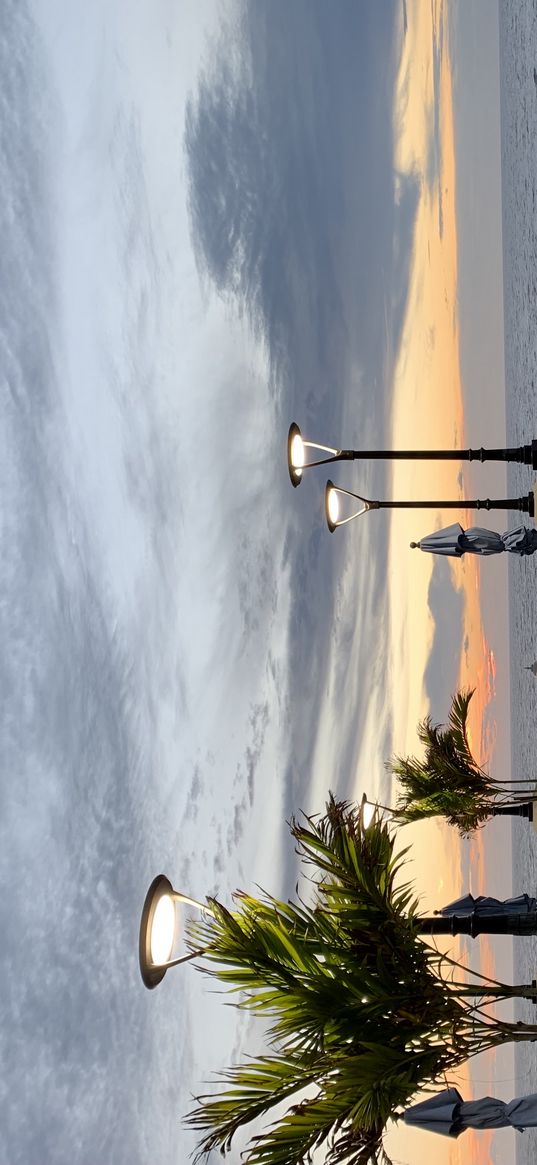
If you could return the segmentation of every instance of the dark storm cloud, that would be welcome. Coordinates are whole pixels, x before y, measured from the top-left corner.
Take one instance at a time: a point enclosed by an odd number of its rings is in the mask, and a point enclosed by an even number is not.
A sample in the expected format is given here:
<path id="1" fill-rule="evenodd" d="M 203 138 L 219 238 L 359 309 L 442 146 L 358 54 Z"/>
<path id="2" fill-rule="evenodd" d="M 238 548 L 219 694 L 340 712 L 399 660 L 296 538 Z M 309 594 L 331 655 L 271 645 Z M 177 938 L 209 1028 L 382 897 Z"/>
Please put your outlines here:
<path id="1" fill-rule="evenodd" d="M 429 606 L 435 622 L 434 638 L 424 678 L 426 691 L 431 705 L 431 713 L 434 719 L 445 720 L 448 713 L 452 697 L 455 691 L 459 667 L 463 630 L 463 615 L 464 599 L 462 593 L 455 590 L 452 583 L 449 563 L 445 559 L 437 558 L 434 563 L 428 594 Z"/>
<path id="2" fill-rule="evenodd" d="M 199 262 L 222 294 L 235 296 L 267 343 L 273 364 L 303 397 L 310 413 L 335 391 L 350 350 L 359 352 L 361 365 L 371 384 L 376 377 L 385 329 L 385 294 L 391 278 L 396 216 L 393 194 L 392 135 L 391 131 L 395 4 L 359 4 L 344 0 L 336 7 L 299 0 L 292 5 L 276 0 L 271 5 L 247 4 L 238 45 L 223 39 L 187 109 L 185 140 L 189 166 L 193 235 Z"/>
<path id="3" fill-rule="evenodd" d="M 283 451 L 289 420 L 296 418 L 312 437 L 330 442 L 382 446 L 390 399 L 392 357 L 397 350 L 405 305 L 413 227 L 418 193 L 414 182 L 400 180 L 395 198 L 393 163 L 393 88 L 396 66 L 396 5 L 341 0 L 336 6 L 303 0 L 245 4 L 239 30 L 226 28 L 186 109 L 185 144 L 189 171 L 192 235 L 200 271 L 225 298 L 235 303 L 267 347 L 272 373 L 271 388 L 277 395 Z M 347 628 L 336 625 L 335 598 L 345 543 L 329 537 L 322 519 L 322 477 L 312 490 L 313 478 L 293 495 L 276 495 L 297 517 L 282 524 L 282 539 L 269 547 L 273 561 L 292 570 L 290 629 L 292 689 L 287 709 L 290 753 L 295 758 L 294 793 L 307 786 L 315 743 L 315 731 L 325 696 L 323 677 L 335 631 L 345 639 Z M 386 573 L 386 524 L 381 522 L 376 533 L 352 530 L 341 536 L 357 539 L 356 587 L 361 599 L 347 632 L 363 626 L 363 666 L 380 634 Z M 336 480 L 384 496 L 384 474 L 362 466 L 351 477 L 341 470 Z M 342 731 L 337 762 L 340 774 L 348 772 L 362 721 L 358 707 L 352 737 Z M 257 617 L 247 574 L 242 601 L 246 636 Z M 342 651 L 338 682 L 344 692 L 348 663 Z M 344 408 L 353 417 L 351 433 L 341 433 Z"/>

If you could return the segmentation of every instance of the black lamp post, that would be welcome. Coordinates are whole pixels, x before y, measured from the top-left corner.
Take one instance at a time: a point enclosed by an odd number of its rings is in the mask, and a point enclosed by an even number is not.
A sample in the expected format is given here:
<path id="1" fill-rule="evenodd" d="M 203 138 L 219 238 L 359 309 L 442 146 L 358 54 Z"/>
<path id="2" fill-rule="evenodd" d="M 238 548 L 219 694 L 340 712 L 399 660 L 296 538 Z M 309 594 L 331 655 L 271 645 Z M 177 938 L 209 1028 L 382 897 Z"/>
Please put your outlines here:
<path id="1" fill-rule="evenodd" d="M 524 914 L 500 910 L 496 913 L 480 914 L 478 910 L 469 914 L 452 914 L 444 915 L 440 913 L 428 917 L 422 916 L 416 919 L 418 933 L 426 935 L 467 935 L 475 938 L 482 934 L 496 934 L 533 936 L 537 934 L 537 910 L 533 909 Z"/>
<path id="2" fill-rule="evenodd" d="M 413 920 L 418 934 L 432 936 L 451 935 L 468 935 L 475 938 L 482 934 L 499 934 L 532 936 L 537 934 L 537 900 L 524 894 L 504 902 L 494 899 L 474 899 L 470 894 L 431 916 L 414 916 Z M 178 931 L 177 906 L 181 905 L 210 912 L 210 907 L 174 890 L 168 878 L 161 874 L 153 880 L 146 895 L 141 918 L 139 937 L 139 963 L 142 980 L 147 988 L 153 989 L 162 981 L 168 969 L 204 955 L 204 950 L 192 951 L 177 957 L 172 957 Z M 524 996 L 535 1001 L 537 997 L 537 985 L 533 980 L 532 991 Z M 369 805 L 365 794 L 362 800 L 362 814 Z"/>
<path id="3" fill-rule="evenodd" d="M 532 440 L 530 444 L 510 448 L 492 449 L 426 450 L 412 450 L 408 451 L 380 450 L 374 451 L 366 450 L 340 449 L 304 439 L 298 425 L 293 422 L 289 428 L 287 447 L 288 470 L 292 485 L 296 487 L 300 484 L 304 471 L 309 468 L 334 462 L 349 460 L 423 460 L 491 461 L 512 462 L 528 465 L 537 470 L 537 440 Z M 309 450 L 321 452 L 329 455 L 308 462 Z"/>
<path id="4" fill-rule="evenodd" d="M 518 816 L 527 820 L 533 823 L 533 802 L 520 802 L 517 804 L 498 806 L 491 809 L 490 816 L 500 816 L 504 815 L 511 816 Z"/>
<path id="5" fill-rule="evenodd" d="M 383 509 L 414 509 L 421 508 L 444 509 L 460 509 L 489 510 L 494 509 L 517 510 L 534 516 L 534 490 L 519 498 L 501 499 L 484 499 L 470 500 L 466 499 L 446 500 L 401 500 L 383 501 L 367 499 L 358 494 L 334 485 L 329 479 L 325 488 L 325 515 L 330 532 L 372 510 Z M 356 499 L 361 503 L 360 507 L 346 517 L 340 517 L 340 495 Z"/>
<path id="6" fill-rule="evenodd" d="M 468 935 L 475 938 L 483 934 L 537 935 L 537 899 L 522 894 L 519 899 L 503 902 L 493 899 L 475 900 L 469 895 L 466 900 L 460 900 L 451 907 L 447 907 L 431 916 L 415 916 L 418 934 L 438 936 L 443 935 Z M 490 808 L 490 816 L 505 815 L 521 816 L 533 821 L 533 802 L 521 803 Z M 379 810 L 391 815 L 393 811 L 368 799 L 364 792 L 361 803 L 362 823 L 366 829 Z M 537 992 L 533 992 L 532 1000 L 537 1003 Z"/>

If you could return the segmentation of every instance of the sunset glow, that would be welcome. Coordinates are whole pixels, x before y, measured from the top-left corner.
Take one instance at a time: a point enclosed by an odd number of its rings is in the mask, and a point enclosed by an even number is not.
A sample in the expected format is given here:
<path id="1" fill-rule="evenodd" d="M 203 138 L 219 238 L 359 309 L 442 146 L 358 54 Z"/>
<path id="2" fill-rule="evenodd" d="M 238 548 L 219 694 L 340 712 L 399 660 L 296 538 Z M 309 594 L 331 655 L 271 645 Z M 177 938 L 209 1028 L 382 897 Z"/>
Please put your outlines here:
<path id="1" fill-rule="evenodd" d="M 465 446 L 465 420 L 460 364 L 453 87 L 447 15 L 441 2 L 427 6 L 417 2 L 408 5 L 408 22 L 399 69 L 394 112 L 396 188 L 414 180 L 419 192 L 414 227 L 413 256 L 401 342 L 395 366 L 392 441 L 393 448 Z M 463 525 L 473 525 L 470 513 L 456 515 L 439 507 L 438 511 L 396 512 L 390 527 L 390 651 L 394 717 L 394 749 L 401 754 L 416 752 L 416 724 L 430 710 L 424 681 L 436 625 L 428 602 L 435 556 L 415 553 L 401 566 L 410 541 L 459 519 Z M 462 600 L 463 617 L 457 686 L 476 688 L 470 719 L 471 746 L 480 763 L 486 763 L 494 744 L 495 730 L 484 714 L 494 693 L 495 659 L 485 636 L 480 605 L 480 560 L 470 556 L 449 562 L 452 584 Z M 456 833 L 441 823 L 428 825 L 410 831 L 414 875 L 427 870 L 431 896 L 441 888 L 443 902 L 461 893 L 461 849 Z M 456 498 L 472 488 L 457 461 L 393 464 L 391 491 L 392 498 Z M 490 1134 L 467 1134 L 459 1145 L 439 1138 L 434 1160 L 458 1163 L 489 1161 Z M 483 892 L 483 842 L 479 835 L 472 843 L 476 876 L 473 892 Z M 481 941 L 479 954 L 482 970 L 495 973 L 489 943 Z M 466 1067 L 453 1082 L 466 1094 L 472 1094 L 470 1073 Z M 398 1148 L 405 1140 L 406 1132 L 398 1131 Z M 430 877 L 430 870 L 439 871 L 438 879 Z"/>

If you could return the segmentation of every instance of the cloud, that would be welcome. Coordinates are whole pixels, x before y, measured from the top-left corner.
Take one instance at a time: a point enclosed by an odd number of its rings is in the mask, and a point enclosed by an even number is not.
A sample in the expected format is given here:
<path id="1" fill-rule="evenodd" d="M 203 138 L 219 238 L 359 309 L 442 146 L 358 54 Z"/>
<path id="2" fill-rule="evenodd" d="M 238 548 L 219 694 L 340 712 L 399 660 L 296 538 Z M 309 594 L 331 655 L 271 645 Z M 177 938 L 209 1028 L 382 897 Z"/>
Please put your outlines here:
<path id="1" fill-rule="evenodd" d="M 337 19 L 324 6 L 299 3 L 292 8 L 245 5 L 240 27 L 229 25 L 214 43 L 187 109 L 185 128 L 192 236 L 200 273 L 248 321 L 268 353 L 272 393 L 276 393 L 278 440 L 283 450 L 287 425 L 294 416 L 320 439 L 382 446 L 393 354 L 397 349 L 404 316 L 418 185 L 410 173 L 394 186 L 391 87 L 395 68 L 396 6 L 339 4 Z M 265 483 L 282 513 L 265 540 L 252 526 L 252 509 L 238 543 L 239 596 L 244 646 L 258 631 L 267 603 L 282 617 L 282 588 L 274 580 L 284 570 L 288 587 L 288 648 L 291 684 L 278 690 L 280 713 L 287 727 L 293 774 L 292 795 L 305 801 L 315 772 L 325 790 L 330 780 L 353 783 L 360 734 L 368 712 L 358 693 L 360 673 L 376 653 L 378 672 L 382 671 L 382 604 L 386 574 L 384 527 L 355 530 L 330 541 L 324 527 L 320 497 L 313 479 L 292 497 L 281 490 L 281 464 L 275 480 L 265 468 Z M 386 492 L 382 471 L 365 462 L 359 469 L 364 487 Z M 327 750 L 332 752 L 330 719 L 336 707 L 339 720 L 338 754 L 327 774 Z M 381 747 L 388 737 L 376 725 Z"/>
<path id="2" fill-rule="evenodd" d="M 447 560 L 435 559 L 429 585 L 428 598 L 429 608 L 434 620 L 434 633 L 424 678 L 427 696 L 431 706 L 433 717 L 444 721 L 449 709 L 452 697 L 457 687 L 463 634 L 464 598 L 460 590 L 456 590 L 453 585 L 452 573 Z"/>
<path id="3" fill-rule="evenodd" d="M 0 155 L 7 196 L 0 205 L 0 239 L 7 278 L 0 294 L 3 385 L 1 481 L 7 544 L 0 571 L 4 651 L 0 664 L 4 782 L 0 871 L 8 893 L 1 908 L 6 939 L 0 1008 L 2 1059 L 9 1068 L 10 1094 L 3 1099 L 0 1156 L 13 1163 L 169 1160 L 177 1145 L 178 1115 L 188 1091 L 236 1042 L 226 1017 L 215 1024 L 197 978 L 167 978 L 155 998 L 142 992 L 136 962 L 138 918 L 148 882 L 162 868 L 195 896 L 261 879 L 292 886 L 297 866 L 285 820 L 301 808 L 321 808 L 329 784 L 350 785 L 361 733 L 386 741 L 386 710 L 360 698 L 364 675 L 385 676 L 386 547 L 382 525 L 333 541 L 322 524 L 320 481 L 293 493 L 284 475 L 286 428 L 295 414 L 319 434 L 380 443 L 390 394 L 390 353 L 396 350 L 407 280 L 415 192 L 411 180 L 394 196 L 391 106 L 396 5 L 306 4 L 246 5 L 241 29 L 209 59 L 187 107 L 185 142 L 193 236 L 204 296 L 184 231 L 181 114 L 167 38 L 147 7 L 148 42 L 137 42 L 130 25 L 118 43 L 114 22 L 88 8 L 82 63 L 79 27 L 46 25 L 48 60 L 22 0 L 2 6 L 2 83 L 10 104 Z M 367 487 L 382 488 L 383 475 L 365 465 L 358 470 Z"/>
<path id="4" fill-rule="evenodd" d="M 291 382 L 303 373 L 304 401 L 313 420 L 320 403 L 328 404 L 329 383 L 337 384 L 338 365 L 352 347 L 358 350 L 365 374 L 378 374 L 379 338 L 384 332 L 384 289 L 392 274 L 392 239 L 406 233 L 402 224 L 395 229 L 389 79 L 394 50 L 395 5 L 369 6 L 366 14 L 344 0 L 338 7 L 337 19 L 322 5 L 298 1 L 290 12 L 279 4 L 268 10 L 254 3 L 245 5 L 240 29 L 226 27 L 186 108 L 185 145 L 189 170 L 192 233 L 199 265 L 221 294 L 232 297 L 267 344 L 273 369 Z M 386 72 L 386 91 L 378 89 L 378 66 Z"/>

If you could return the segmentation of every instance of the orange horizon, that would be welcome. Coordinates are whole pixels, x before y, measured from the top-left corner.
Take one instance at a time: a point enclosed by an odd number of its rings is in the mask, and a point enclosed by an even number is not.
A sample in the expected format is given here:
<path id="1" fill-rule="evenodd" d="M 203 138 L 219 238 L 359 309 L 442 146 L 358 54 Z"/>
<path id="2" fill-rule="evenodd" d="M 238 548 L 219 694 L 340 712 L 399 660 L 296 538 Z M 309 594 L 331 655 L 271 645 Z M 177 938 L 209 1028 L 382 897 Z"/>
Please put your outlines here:
<path id="1" fill-rule="evenodd" d="M 409 176 L 420 185 L 406 313 L 395 370 L 392 433 L 393 447 L 444 446 L 446 433 L 452 435 L 453 444 L 466 444 L 464 398 L 461 378 L 458 303 L 458 246 L 456 212 L 456 171 L 452 65 L 449 40 L 449 24 L 443 0 L 433 0 L 432 7 L 410 0 L 397 82 L 394 112 L 396 189 Z M 416 725 L 430 709 L 424 679 L 434 635 L 435 625 L 428 598 L 435 556 L 413 552 L 406 573 L 401 570 L 401 553 L 416 536 L 416 518 L 411 511 L 399 511 L 390 523 L 389 576 L 390 614 L 389 653 L 394 713 L 394 751 L 403 754 L 416 752 Z M 495 658 L 485 633 L 480 604 L 480 561 L 469 556 L 450 562 L 450 581 L 462 600 L 463 612 L 457 688 L 475 688 L 469 719 L 470 744 L 479 764 L 488 764 L 495 744 L 495 727 L 484 715 L 493 697 L 495 685 Z M 442 889 L 444 903 L 462 893 L 462 851 L 456 833 L 438 822 L 411 832 L 414 862 L 430 893 Z M 433 1152 L 438 1163 L 489 1162 L 491 1133 L 466 1134 L 461 1143 L 423 1137 L 423 1161 Z M 418 463 L 398 462 L 392 465 L 392 497 L 430 497 L 431 468 Z M 435 494 L 439 497 L 462 497 L 471 477 L 455 462 L 441 462 L 434 465 Z M 478 833 L 474 841 L 475 892 L 483 892 L 483 840 Z M 494 976 L 494 961 L 489 942 L 480 941 L 479 970 Z M 466 1095 L 473 1096 L 470 1064 L 466 1064 L 451 1081 Z M 430 178 L 430 161 L 436 114 L 440 160 L 437 174 Z M 453 523 L 452 511 L 431 511 L 430 529 Z M 411 1142 L 414 1159 L 420 1144 L 400 1130 L 396 1156 Z M 466 511 L 460 524 L 474 524 Z M 438 870 L 438 888 L 430 872 Z M 405 675 L 404 689 L 398 679 Z"/>

